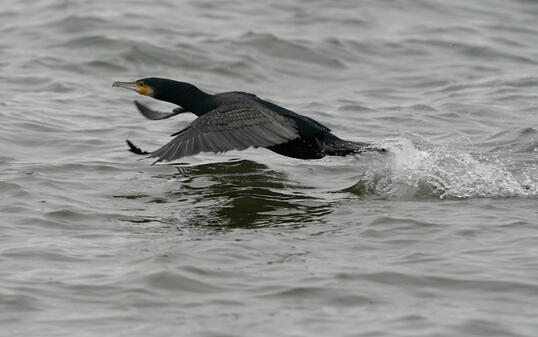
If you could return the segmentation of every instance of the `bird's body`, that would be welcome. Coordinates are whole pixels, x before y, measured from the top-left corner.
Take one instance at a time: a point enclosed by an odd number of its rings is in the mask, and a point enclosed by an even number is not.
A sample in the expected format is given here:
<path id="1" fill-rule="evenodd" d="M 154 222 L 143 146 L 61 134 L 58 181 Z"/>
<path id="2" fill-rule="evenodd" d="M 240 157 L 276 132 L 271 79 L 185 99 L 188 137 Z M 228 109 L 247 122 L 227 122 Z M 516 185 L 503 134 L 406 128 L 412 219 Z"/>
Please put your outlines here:
<path id="1" fill-rule="evenodd" d="M 222 152 L 235 149 L 240 150 L 250 147 L 264 147 L 279 154 L 300 159 L 318 159 L 328 155 L 333 156 L 340 156 L 367 151 L 383 151 L 365 143 L 345 141 L 332 134 L 331 130 L 311 118 L 301 115 L 270 102 L 263 100 L 252 94 L 241 92 L 229 92 L 210 95 L 188 83 L 156 78 L 149 78 L 131 82 L 116 82 L 112 85 L 132 89 L 142 94 L 179 105 L 181 108 L 174 109 L 171 113 L 164 113 L 151 110 L 139 102 L 135 102 L 139 110 L 146 118 L 155 120 L 168 118 L 180 113 L 191 112 L 199 117 L 182 130 L 173 134 L 174 139 L 159 149 L 148 154 L 152 157 L 158 157 L 157 162 L 165 160 L 169 161 L 203 152 Z M 141 154 L 147 153 L 128 142 L 133 152 Z"/>

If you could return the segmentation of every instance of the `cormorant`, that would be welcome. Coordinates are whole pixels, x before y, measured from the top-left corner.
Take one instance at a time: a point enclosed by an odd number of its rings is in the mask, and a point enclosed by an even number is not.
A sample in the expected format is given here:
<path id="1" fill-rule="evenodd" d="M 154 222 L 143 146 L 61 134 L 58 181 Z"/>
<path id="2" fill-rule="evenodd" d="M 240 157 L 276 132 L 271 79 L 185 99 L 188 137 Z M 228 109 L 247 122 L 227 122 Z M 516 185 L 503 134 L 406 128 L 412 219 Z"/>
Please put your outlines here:
<path id="1" fill-rule="evenodd" d="M 111 85 L 133 90 L 142 95 L 148 96 L 181 106 L 168 113 L 154 111 L 139 102 L 135 101 L 137 107 L 144 117 L 153 120 L 165 119 L 181 113 L 190 112 L 199 117 L 183 129 L 173 134 L 175 138 L 162 147 L 152 152 L 145 152 L 127 140 L 130 150 L 137 154 L 145 154 L 158 158 L 156 162 L 169 161 L 203 152 L 223 152 L 235 149 L 242 150 L 251 147 L 264 147 L 279 154 L 300 159 L 317 159 L 327 156 L 342 156 L 369 151 L 385 151 L 367 143 L 347 141 L 341 139 L 332 134 L 330 129 L 316 121 L 259 98 L 255 95 L 243 92 L 228 92 L 211 95 L 202 91 L 190 83 L 152 77 L 130 82 L 115 82 Z"/>

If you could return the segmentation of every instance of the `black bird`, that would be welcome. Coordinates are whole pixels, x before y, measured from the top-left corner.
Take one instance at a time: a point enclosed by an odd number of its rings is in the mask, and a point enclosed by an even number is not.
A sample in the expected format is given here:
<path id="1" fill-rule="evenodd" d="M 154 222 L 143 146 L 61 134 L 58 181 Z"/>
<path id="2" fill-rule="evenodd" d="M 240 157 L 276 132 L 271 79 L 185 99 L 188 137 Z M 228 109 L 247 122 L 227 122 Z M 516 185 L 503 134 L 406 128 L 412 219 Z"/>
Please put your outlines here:
<path id="1" fill-rule="evenodd" d="M 173 134 L 175 138 L 162 147 L 152 152 L 144 152 L 127 140 L 131 151 L 138 154 L 146 154 L 158 158 L 156 162 L 169 161 L 203 152 L 222 152 L 235 149 L 242 150 L 251 147 L 264 147 L 279 154 L 300 159 L 317 159 L 327 156 L 342 156 L 369 151 L 384 151 L 366 143 L 347 141 L 341 139 L 332 134 L 329 128 L 308 117 L 300 115 L 270 102 L 263 100 L 252 94 L 241 92 L 228 92 L 211 95 L 202 91 L 190 83 L 158 78 L 146 78 L 131 82 L 115 82 L 111 85 L 133 90 L 142 95 L 148 96 L 180 106 L 169 113 L 154 111 L 139 102 L 135 101 L 138 110 L 147 118 L 153 120 L 165 119 L 181 113 L 190 112 L 199 117 L 182 130 Z"/>

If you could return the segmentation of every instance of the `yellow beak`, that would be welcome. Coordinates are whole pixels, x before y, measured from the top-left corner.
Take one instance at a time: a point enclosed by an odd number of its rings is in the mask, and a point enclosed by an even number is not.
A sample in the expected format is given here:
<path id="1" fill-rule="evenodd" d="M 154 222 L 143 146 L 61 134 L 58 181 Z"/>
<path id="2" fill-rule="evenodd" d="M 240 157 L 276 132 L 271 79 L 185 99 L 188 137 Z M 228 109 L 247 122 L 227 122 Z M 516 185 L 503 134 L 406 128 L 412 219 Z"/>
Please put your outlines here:
<path id="1" fill-rule="evenodd" d="M 123 82 L 117 81 L 112 84 L 113 87 L 119 87 L 132 90 L 142 95 L 146 95 L 148 91 L 146 87 L 142 86 L 140 86 L 135 82 Z"/>

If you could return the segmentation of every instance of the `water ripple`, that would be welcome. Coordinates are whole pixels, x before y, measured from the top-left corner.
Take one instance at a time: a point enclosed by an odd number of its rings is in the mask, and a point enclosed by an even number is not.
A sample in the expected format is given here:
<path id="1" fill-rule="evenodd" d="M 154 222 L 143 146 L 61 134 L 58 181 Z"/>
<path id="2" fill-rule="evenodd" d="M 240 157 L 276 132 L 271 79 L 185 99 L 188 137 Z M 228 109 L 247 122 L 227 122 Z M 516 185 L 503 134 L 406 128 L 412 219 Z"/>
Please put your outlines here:
<path id="1" fill-rule="evenodd" d="M 536 1 L 366 1 L 278 0 L 270 3 L 250 1 L 119 1 L 5 0 L 0 13 L 2 94 L 0 98 L 0 317 L 4 334 L 15 336 L 164 336 L 181 334 L 192 336 L 250 335 L 255 336 L 403 336 L 536 336 L 538 232 L 535 222 L 538 174 L 536 117 L 538 41 Z M 127 151 L 124 139 L 138 140 L 144 148 L 155 149 L 194 118 L 190 114 L 159 122 L 145 121 L 132 106 L 135 93 L 111 89 L 111 82 L 149 76 L 168 77 L 193 83 L 210 92 L 240 90 L 252 92 L 326 124 L 341 138 L 377 143 L 388 152 L 306 161 L 279 156 L 263 148 L 219 154 L 204 153 L 167 165 L 153 165 Z M 170 104 L 152 102 L 157 109 L 170 110 Z"/>

